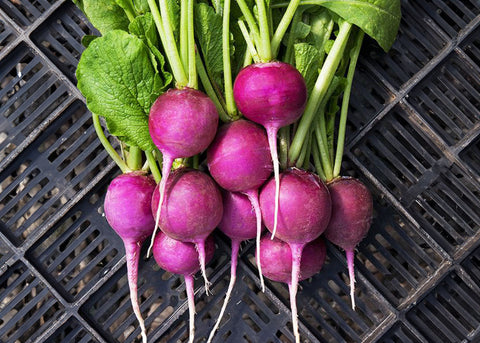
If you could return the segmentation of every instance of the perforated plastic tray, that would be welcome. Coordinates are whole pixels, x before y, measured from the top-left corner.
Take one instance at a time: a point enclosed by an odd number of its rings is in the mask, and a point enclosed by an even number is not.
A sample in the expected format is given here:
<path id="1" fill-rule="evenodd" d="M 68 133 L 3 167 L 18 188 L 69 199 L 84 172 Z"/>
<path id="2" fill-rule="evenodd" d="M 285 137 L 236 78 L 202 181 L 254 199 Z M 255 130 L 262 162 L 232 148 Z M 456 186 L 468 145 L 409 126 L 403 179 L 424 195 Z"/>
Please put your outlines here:
<path id="1" fill-rule="evenodd" d="M 356 256 L 357 276 L 357 311 L 350 308 L 347 270 L 343 252 L 328 244 L 328 261 L 319 275 L 301 283 L 298 298 L 301 337 L 305 342 L 480 342 L 480 2 L 476 0 L 403 0 L 403 17 L 397 41 L 390 52 L 384 53 L 374 41 L 366 38 L 354 82 L 344 171 L 367 182 L 374 196 L 375 217 L 368 237 L 359 245 Z M 95 30 L 69 0 L 0 0 L 0 342 L 136 342 L 140 333 L 129 302 L 123 245 L 102 216 L 102 203 L 107 184 L 119 172 L 96 139 L 90 115 L 75 85 L 75 68 L 82 51 L 81 37 Z M 287 285 L 267 281 L 267 292 L 261 293 L 253 261 L 253 247 L 251 243 L 242 246 L 237 282 L 226 315 L 217 334 L 215 342 L 293 342 Z M 152 259 L 140 262 L 139 295 L 150 342 L 179 342 L 187 339 L 188 313 L 183 279 L 158 269 Z M 217 233 L 217 252 L 208 269 L 214 295 L 206 296 L 200 277 L 196 282 L 197 342 L 204 342 L 219 312 L 229 275 L 229 240 Z"/>

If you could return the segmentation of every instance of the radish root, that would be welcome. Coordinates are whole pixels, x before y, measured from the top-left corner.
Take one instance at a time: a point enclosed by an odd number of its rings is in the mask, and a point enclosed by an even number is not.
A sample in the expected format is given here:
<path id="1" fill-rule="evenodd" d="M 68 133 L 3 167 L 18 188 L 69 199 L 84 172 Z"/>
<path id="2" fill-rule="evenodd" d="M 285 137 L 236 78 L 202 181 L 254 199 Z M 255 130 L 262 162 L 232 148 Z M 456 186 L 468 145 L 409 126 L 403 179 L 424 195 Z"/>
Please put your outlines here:
<path id="1" fill-rule="evenodd" d="M 355 283 L 354 262 L 354 253 L 353 249 L 351 250 L 346 250 L 346 255 L 349 274 L 350 282 L 350 293 L 352 309 L 355 310 L 355 298 L 354 293 L 355 287 Z"/>
<path id="2" fill-rule="evenodd" d="M 254 191 L 250 191 L 245 193 L 248 197 L 254 209 L 256 217 L 257 228 L 256 245 L 257 258 L 256 259 L 257 267 L 259 272 L 259 276 L 262 292 L 265 292 L 265 285 L 263 276 L 262 271 L 260 253 L 260 243 L 262 227 L 262 222 L 260 206 L 258 196 L 258 191 L 256 190 Z"/>
<path id="3" fill-rule="evenodd" d="M 194 280 L 192 275 L 185 275 L 184 277 L 185 281 L 187 296 L 188 305 L 189 311 L 189 343 L 193 343 L 194 342 L 195 330 L 195 313 L 194 290 Z"/>

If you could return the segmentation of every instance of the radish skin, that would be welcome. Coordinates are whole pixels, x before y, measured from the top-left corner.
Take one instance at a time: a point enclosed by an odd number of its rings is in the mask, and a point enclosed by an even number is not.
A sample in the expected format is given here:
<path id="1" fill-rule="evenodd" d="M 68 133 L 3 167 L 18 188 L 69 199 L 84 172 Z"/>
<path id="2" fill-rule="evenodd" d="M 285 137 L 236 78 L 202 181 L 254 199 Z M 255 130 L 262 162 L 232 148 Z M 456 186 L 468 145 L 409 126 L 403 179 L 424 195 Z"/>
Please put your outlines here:
<path id="1" fill-rule="evenodd" d="M 189 311 L 189 342 L 193 342 L 195 333 L 194 316 L 195 318 L 194 285 L 193 275 L 200 270 L 199 258 L 198 253 L 194 244 L 179 241 L 172 238 L 161 232 L 155 238 L 153 248 L 153 256 L 159 266 L 163 269 L 172 273 L 181 275 L 184 277 L 187 295 L 187 300 Z M 213 237 L 209 236 L 206 240 L 205 246 L 206 258 L 206 262 L 210 261 L 214 254 L 215 246 Z"/>
<path id="2" fill-rule="evenodd" d="M 231 192 L 239 192 L 247 195 L 254 209 L 256 217 L 256 244 L 258 253 L 262 226 L 260 209 L 258 195 L 258 189 L 270 176 L 273 168 L 269 148 L 268 139 L 265 130 L 258 125 L 250 121 L 241 119 L 224 125 L 219 130 L 214 140 L 207 151 L 207 163 L 211 175 L 222 188 Z M 261 270 L 261 263 L 258 256 L 257 264 L 262 291 L 265 290 L 264 282 Z"/>
<path id="3" fill-rule="evenodd" d="M 160 196 L 155 217 L 155 228 L 147 254 L 149 257 L 153 244 L 153 240 L 156 234 L 161 214 L 162 208 L 159 204 L 163 204 L 165 189 L 173 162 L 177 158 L 191 157 L 204 151 L 212 141 L 215 136 L 219 119 L 217 110 L 211 99 L 201 91 L 186 87 L 182 89 L 171 89 L 159 96 L 151 107 L 149 115 L 149 131 L 153 141 L 163 155 L 162 177 L 160 184 Z"/>
<path id="4" fill-rule="evenodd" d="M 223 213 L 222 197 L 219 188 L 213 179 L 208 175 L 198 170 L 183 168 L 173 170 L 166 184 L 165 195 L 162 212 L 159 222 L 160 229 L 171 238 L 184 242 L 194 243 L 198 251 L 199 261 L 206 288 L 207 295 L 209 291 L 209 283 L 205 271 L 205 240 L 213 231 L 221 220 Z M 153 213 L 158 212 L 159 184 L 153 193 L 151 204 Z"/>
<path id="5" fill-rule="evenodd" d="M 324 232 L 329 222 L 331 214 L 331 199 L 326 185 L 315 174 L 299 169 L 293 168 L 282 173 L 280 179 L 279 205 L 277 233 L 276 237 L 289 245 L 291 251 L 290 256 L 290 277 L 288 281 L 283 281 L 289 284 L 291 303 L 293 328 L 296 342 L 299 342 L 297 310 L 295 301 L 297 290 L 303 250 L 306 244 L 315 240 Z M 263 187 L 260 194 L 260 205 L 264 222 L 268 230 L 273 233 L 275 220 L 275 212 L 272 199 L 276 196 L 275 180 L 271 179 Z"/>
<path id="6" fill-rule="evenodd" d="M 367 234 L 371 224 L 373 212 L 373 202 L 371 194 L 367 187 L 360 180 L 350 177 L 339 177 L 328 183 L 328 187 L 332 201 L 332 216 L 328 226 L 325 232 L 325 237 L 334 244 L 345 250 L 350 281 L 350 296 L 352 309 L 355 309 L 355 297 L 354 250 L 356 246 Z"/>
<path id="7" fill-rule="evenodd" d="M 104 205 L 104 212 L 107 220 L 110 225 L 122 239 L 125 247 L 127 275 L 132 306 L 135 315 L 140 325 L 142 338 L 143 343 L 147 342 L 146 330 L 139 305 L 137 292 L 138 268 L 141 246 L 148 236 L 152 234 L 155 225 L 150 205 L 152 195 L 155 188 L 155 181 L 141 172 L 132 172 L 117 176 L 109 185 L 106 194 Z"/>
<path id="8" fill-rule="evenodd" d="M 234 98 L 238 108 L 245 117 L 265 127 L 267 133 L 270 151 L 273 164 L 276 191 L 274 199 L 274 224 L 272 232 L 272 240 L 275 236 L 277 227 L 279 200 L 279 165 L 277 147 L 277 133 L 280 128 L 294 123 L 302 114 L 305 108 L 307 99 L 307 89 L 303 77 L 297 69 L 288 63 L 277 61 L 252 64 L 242 69 L 236 77 L 233 88 Z"/>

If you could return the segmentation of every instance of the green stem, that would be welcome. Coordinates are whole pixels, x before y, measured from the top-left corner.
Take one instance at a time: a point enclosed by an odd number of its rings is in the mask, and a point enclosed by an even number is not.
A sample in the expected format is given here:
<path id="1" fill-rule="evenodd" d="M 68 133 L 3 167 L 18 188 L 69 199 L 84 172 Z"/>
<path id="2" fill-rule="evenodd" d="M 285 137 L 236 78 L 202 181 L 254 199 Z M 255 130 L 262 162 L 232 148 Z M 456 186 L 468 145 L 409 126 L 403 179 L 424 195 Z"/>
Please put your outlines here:
<path id="1" fill-rule="evenodd" d="M 344 91 L 342 103 L 341 107 L 341 111 L 339 123 L 337 146 L 333 173 L 333 177 L 336 177 L 340 175 L 340 172 L 344 149 L 345 138 L 347 117 L 348 115 L 348 108 L 350 97 L 356 66 L 360 52 L 363 40 L 364 34 L 363 30 L 359 30 L 353 47 L 350 54 L 350 63 L 348 68 L 347 79 L 347 84 Z"/>
<path id="2" fill-rule="evenodd" d="M 308 160 L 307 153 L 309 142 L 309 137 L 312 135 L 309 133 L 306 138 L 301 150 L 299 157 L 296 162 L 295 166 L 301 169 L 305 162 L 305 160 Z"/>
<path id="3" fill-rule="evenodd" d="M 247 49 L 249 52 L 249 54 L 254 61 L 256 63 L 260 62 L 260 58 L 248 31 L 243 21 L 239 19 L 238 24 L 240 29 L 247 45 Z"/>
<path id="4" fill-rule="evenodd" d="M 340 25 L 339 33 L 325 62 L 318 77 L 308 100 L 305 111 L 301 119 L 291 145 L 290 150 L 290 155 L 289 159 L 292 161 L 296 161 L 300 153 L 301 149 L 309 128 L 314 118 L 319 105 L 325 96 L 339 64 L 342 59 L 344 50 L 350 34 L 352 26 L 350 23 L 344 21 Z"/>
<path id="5" fill-rule="evenodd" d="M 180 88 L 185 87 L 188 83 L 188 79 L 182 64 L 181 58 L 180 58 L 175 39 L 173 32 L 171 20 L 168 9 L 168 5 L 167 0 L 159 0 L 161 17 L 163 18 L 163 27 L 165 35 L 165 40 L 166 41 L 162 42 L 165 51 L 175 79 L 178 87 Z"/>
<path id="6" fill-rule="evenodd" d="M 155 158 L 152 152 L 150 151 L 145 151 L 145 153 L 150 170 L 157 184 L 160 182 L 161 178 L 161 173 Z"/>
<path id="7" fill-rule="evenodd" d="M 131 23 L 135 18 L 136 16 L 136 12 L 132 2 L 130 1 L 128 1 L 124 3 L 126 6 L 126 8 L 122 7 L 128 18 Z"/>
<path id="8" fill-rule="evenodd" d="M 288 37 L 287 46 L 285 54 L 285 62 L 289 63 L 293 65 L 294 63 L 294 56 L 293 51 L 295 40 L 294 29 L 298 24 L 300 21 L 303 14 L 303 9 L 299 9 L 295 14 L 292 20 L 292 23 L 289 36 Z M 272 42 L 272 49 L 273 51 L 275 45 L 273 41 Z M 276 56 L 278 52 L 273 55 Z M 278 44 L 282 43 L 280 41 Z"/>
<path id="9" fill-rule="evenodd" d="M 184 69 L 188 69 L 188 63 L 189 59 L 188 52 L 188 4 L 189 0 L 180 0 L 180 55 L 181 59 Z"/>
<path id="10" fill-rule="evenodd" d="M 272 58 L 276 58 L 282 40 L 295 14 L 300 3 L 300 0 L 291 0 L 281 20 L 278 25 L 271 42 L 271 46 Z"/>
<path id="11" fill-rule="evenodd" d="M 142 165 L 142 150 L 139 148 L 135 146 L 130 146 L 128 155 L 127 160 L 127 164 L 131 170 L 137 170 L 141 169 Z"/>
<path id="12" fill-rule="evenodd" d="M 155 1 L 156 0 L 147 0 L 151 12 L 156 26 L 163 46 L 166 41 L 165 34 L 165 32 L 163 26 L 163 21 L 160 14 L 158 7 Z"/>
<path id="13" fill-rule="evenodd" d="M 315 145 L 318 144 L 316 140 L 315 135 L 313 135 L 312 144 L 312 154 L 314 162 L 314 165 L 318 176 L 324 181 L 326 181 L 326 178 L 324 174 L 323 169 L 320 158 L 319 154 L 319 150 L 315 148 Z"/>
<path id="14" fill-rule="evenodd" d="M 323 171 L 326 180 L 331 180 L 332 178 L 333 173 L 332 168 L 330 161 L 328 152 L 328 148 L 326 148 L 327 144 L 328 143 L 324 141 L 324 138 L 321 131 L 320 121 L 317 121 L 317 122 L 314 129 L 315 137 L 317 142 L 317 146 L 320 154 L 320 158 L 322 163 Z"/>
<path id="15" fill-rule="evenodd" d="M 306 151 L 306 158 L 304 159 L 303 168 L 303 169 L 308 170 L 310 167 L 310 159 L 312 148 L 313 134 L 313 130 L 311 130 L 311 131 L 307 138 Z"/>
<path id="16" fill-rule="evenodd" d="M 250 52 L 247 47 L 245 52 L 244 59 L 244 61 L 242 67 L 245 67 L 251 64 L 253 59 L 251 54 L 250 53 Z"/>
<path id="17" fill-rule="evenodd" d="M 198 75 L 206 93 L 214 103 L 216 107 L 219 114 L 220 119 L 224 122 L 233 120 L 229 116 L 225 110 L 216 93 L 213 87 L 209 78 L 202 60 L 198 53 L 196 55 L 196 63 Z"/>
<path id="18" fill-rule="evenodd" d="M 115 162 L 122 172 L 123 173 L 131 172 L 132 171 L 112 146 L 106 137 L 100 122 L 99 115 L 92 113 L 92 117 L 95 130 L 98 137 L 102 145 L 109 155 Z"/>
<path id="19" fill-rule="evenodd" d="M 290 139 L 290 126 L 286 126 L 279 129 L 278 138 L 279 160 L 280 166 L 283 170 L 287 168 L 288 164 L 288 151 Z"/>
<path id="20" fill-rule="evenodd" d="M 222 34 L 223 56 L 224 82 L 226 109 L 227 113 L 232 117 L 236 115 L 236 108 L 233 95 L 233 87 L 231 66 L 230 45 L 230 14 L 231 0 L 224 0 L 223 13 L 223 27 Z"/>
<path id="21" fill-rule="evenodd" d="M 188 0 L 188 73 L 189 71 L 188 80 L 188 84 L 191 88 L 198 89 L 198 83 L 196 63 L 195 59 L 196 51 L 194 33 L 194 10 L 195 0 Z"/>
<path id="22" fill-rule="evenodd" d="M 260 57 L 262 62 L 268 62 L 272 60 L 272 50 L 271 46 L 270 37 L 269 23 L 266 9 L 264 0 L 256 0 L 257 9 L 258 13 L 258 17 L 260 33 L 260 40 L 258 45 L 259 49 Z"/>
<path id="23" fill-rule="evenodd" d="M 237 0 L 237 3 L 251 31 L 255 42 L 259 42 L 260 38 L 260 35 L 256 21 L 248 6 L 245 1 L 246 0 Z"/>

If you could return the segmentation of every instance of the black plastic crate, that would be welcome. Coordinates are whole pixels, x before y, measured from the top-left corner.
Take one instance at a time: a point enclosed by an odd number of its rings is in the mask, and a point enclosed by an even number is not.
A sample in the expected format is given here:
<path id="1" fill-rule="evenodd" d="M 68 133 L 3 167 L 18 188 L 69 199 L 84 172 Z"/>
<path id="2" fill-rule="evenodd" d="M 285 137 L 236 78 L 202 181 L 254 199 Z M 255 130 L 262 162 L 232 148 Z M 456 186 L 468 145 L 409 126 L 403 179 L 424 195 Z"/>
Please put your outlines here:
<path id="1" fill-rule="evenodd" d="M 375 213 L 372 229 L 356 250 L 356 312 L 350 309 L 348 274 L 343 251 L 328 243 L 328 259 L 321 273 L 301 283 L 298 299 L 301 339 L 311 342 L 480 342 L 480 112 L 480 1 L 406 0 L 402 2 L 403 17 L 397 42 L 387 54 L 373 40 L 365 38 L 352 92 L 344 173 L 361 178 L 373 192 Z M 0 0 L 0 342 L 138 342 L 140 333 L 128 296 L 123 244 L 105 221 L 102 205 L 107 184 L 119 172 L 96 139 L 90 115 L 75 85 L 75 68 L 82 51 L 81 37 L 96 32 L 70 0 Z M 287 285 L 266 280 L 266 293 L 261 292 L 253 256 L 255 248 L 251 242 L 242 245 L 236 287 L 214 342 L 294 342 Z M 140 260 L 139 296 L 150 342 L 185 342 L 188 335 L 188 312 L 183 278 L 159 270 L 152 258 Z M 220 233 L 216 234 L 217 255 L 207 268 L 213 295 L 206 296 L 201 276 L 195 280 L 197 342 L 204 342 L 216 320 L 229 279 L 230 241 Z"/>

